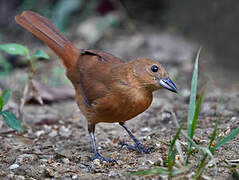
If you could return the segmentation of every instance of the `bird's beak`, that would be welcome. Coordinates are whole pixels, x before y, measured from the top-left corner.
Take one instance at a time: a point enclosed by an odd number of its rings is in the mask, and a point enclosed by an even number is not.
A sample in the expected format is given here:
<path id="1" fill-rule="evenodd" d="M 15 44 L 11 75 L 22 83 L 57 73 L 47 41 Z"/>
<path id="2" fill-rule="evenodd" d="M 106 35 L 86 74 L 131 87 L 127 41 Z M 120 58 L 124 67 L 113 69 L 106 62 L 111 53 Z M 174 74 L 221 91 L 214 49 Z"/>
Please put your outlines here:
<path id="1" fill-rule="evenodd" d="M 177 93 L 177 89 L 175 84 L 174 84 L 170 78 L 167 78 L 163 79 L 159 79 L 158 82 L 161 86 L 173 92 Z"/>

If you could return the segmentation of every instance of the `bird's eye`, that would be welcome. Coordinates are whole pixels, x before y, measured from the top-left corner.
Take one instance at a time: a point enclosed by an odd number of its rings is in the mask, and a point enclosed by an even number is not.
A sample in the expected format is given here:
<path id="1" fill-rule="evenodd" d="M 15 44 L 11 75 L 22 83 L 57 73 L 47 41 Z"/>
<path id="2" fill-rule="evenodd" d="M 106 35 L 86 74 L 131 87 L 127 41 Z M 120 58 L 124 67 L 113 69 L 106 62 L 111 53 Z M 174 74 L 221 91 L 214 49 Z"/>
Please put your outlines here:
<path id="1" fill-rule="evenodd" d="M 158 66 L 154 65 L 152 66 L 151 67 L 151 71 L 153 72 L 157 72 L 158 70 Z"/>

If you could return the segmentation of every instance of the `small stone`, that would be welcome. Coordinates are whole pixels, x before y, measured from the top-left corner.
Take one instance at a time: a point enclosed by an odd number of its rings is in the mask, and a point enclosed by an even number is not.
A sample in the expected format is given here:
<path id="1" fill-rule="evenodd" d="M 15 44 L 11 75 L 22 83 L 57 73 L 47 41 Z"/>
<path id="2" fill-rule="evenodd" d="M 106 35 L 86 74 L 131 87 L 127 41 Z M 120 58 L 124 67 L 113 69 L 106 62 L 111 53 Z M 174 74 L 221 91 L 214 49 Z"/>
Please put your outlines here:
<path id="1" fill-rule="evenodd" d="M 158 148 L 161 147 L 161 143 L 156 143 L 156 147 Z"/>
<path id="2" fill-rule="evenodd" d="M 232 121 L 230 122 L 234 124 L 235 122 L 236 124 L 239 123 L 239 118 L 234 116 L 233 116 L 230 121 Z"/>
<path id="3" fill-rule="evenodd" d="M 44 164 L 48 162 L 48 159 L 40 159 L 40 163 L 41 162 Z"/>
<path id="4" fill-rule="evenodd" d="M 108 177 L 113 177 L 117 175 L 117 173 L 113 170 L 114 171 L 111 171 L 108 173 Z"/>
<path id="5" fill-rule="evenodd" d="M 68 164 L 70 163 L 69 159 L 65 158 L 62 159 L 63 163 Z"/>
<path id="6" fill-rule="evenodd" d="M 149 160 L 148 160 L 144 163 L 147 165 L 153 165 L 155 163 L 153 161 Z"/>
<path id="7" fill-rule="evenodd" d="M 93 159 L 93 164 L 97 166 L 100 166 L 100 160 L 99 159 L 95 159 L 94 161 Z"/>
<path id="8" fill-rule="evenodd" d="M 122 169 L 127 169 L 131 168 L 131 166 L 127 164 L 124 164 L 122 167 Z"/>
<path id="9" fill-rule="evenodd" d="M 12 134 L 8 134 L 7 136 L 8 138 L 12 138 L 14 136 Z"/>
<path id="10" fill-rule="evenodd" d="M 44 134 L 45 134 L 45 131 L 44 130 L 40 130 L 34 133 L 37 137 L 39 137 Z"/>
<path id="11" fill-rule="evenodd" d="M 52 127 L 47 125 L 43 125 L 44 129 L 48 132 L 50 132 L 52 128 Z"/>
<path id="12" fill-rule="evenodd" d="M 11 170 L 18 168 L 20 166 L 17 164 L 13 164 L 8 168 Z"/>
<path id="13" fill-rule="evenodd" d="M 72 132 L 73 131 L 68 128 L 64 126 L 61 126 L 59 132 L 60 136 L 61 136 L 68 138 L 71 134 Z"/>
<path id="14" fill-rule="evenodd" d="M 78 179 L 78 175 L 77 174 L 73 174 L 72 177 L 72 179 Z"/>
<path id="15" fill-rule="evenodd" d="M 143 133 L 151 132 L 153 130 L 149 127 L 143 127 L 145 128 L 141 128 L 140 131 Z"/>
<path id="16" fill-rule="evenodd" d="M 53 169 L 47 168 L 45 170 L 45 175 L 46 177 L 50 177 L 50 178 L 54 177 L 56 173 L 55 172 Z"/>
<path id="17" fill-rule="evenodd" d="M 168 110 L 166 109 L 168 108 L 164 108 L 160 113 L 160 118 L 162 122 L 166 124 L 170 122 L 172 119 L 172 115 L 170 111 Z"/>
<path id="18" fill-rule="evenodd" d="M 57 136 L 57 131 L 56 130 L 52 130 L 48 135 L 48 136 L 53 137 Z"/>

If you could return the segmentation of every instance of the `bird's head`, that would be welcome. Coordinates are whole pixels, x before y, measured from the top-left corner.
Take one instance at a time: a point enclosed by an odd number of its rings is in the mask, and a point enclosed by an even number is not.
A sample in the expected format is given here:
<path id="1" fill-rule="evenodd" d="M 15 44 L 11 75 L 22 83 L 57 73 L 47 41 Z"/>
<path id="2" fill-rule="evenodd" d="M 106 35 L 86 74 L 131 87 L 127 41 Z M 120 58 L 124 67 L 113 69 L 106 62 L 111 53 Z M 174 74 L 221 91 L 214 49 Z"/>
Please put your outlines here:
<path id="1" fill-rule="evenodd" d="M 153 90 L 151 91 L 157 90 L 161 88 L 165 88 L 173 92 L 177 93 L 177 89 L 175 85 L 169 77 L 168 73 L 160 63 L 149 59 L 136 59 L 138 60 L 131 61 L 131 66 L 133 74 L 135 78 L 139 83 L 139 84 L 148 89 Z"/>

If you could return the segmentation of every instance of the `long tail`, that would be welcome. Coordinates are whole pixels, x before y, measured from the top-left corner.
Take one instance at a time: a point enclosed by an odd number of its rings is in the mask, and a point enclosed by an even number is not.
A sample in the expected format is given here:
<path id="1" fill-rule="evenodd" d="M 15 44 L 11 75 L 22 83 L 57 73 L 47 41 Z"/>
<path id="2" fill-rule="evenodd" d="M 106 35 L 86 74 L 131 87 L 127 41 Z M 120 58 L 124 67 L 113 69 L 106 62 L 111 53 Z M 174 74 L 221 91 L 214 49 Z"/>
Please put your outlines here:
<path id="1" fill-rule="evenodd" d="M 48 19 L 43 17 L 36 13 L 31 11 L 25 11 L 20 15 L 15 16 L 15 18 L 16 22 L 25 28 L 36 36 L 49 46 L 63 61 L 63 63 L 67 70 L 68 70 L 75 67 L 80 53 L 78 49 L 59 32 Z"/>

